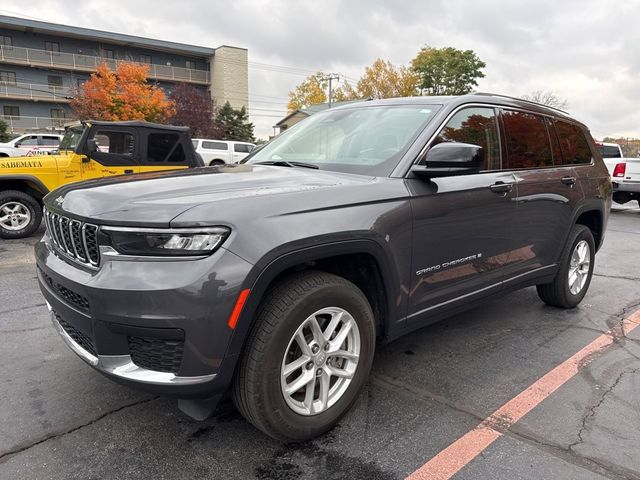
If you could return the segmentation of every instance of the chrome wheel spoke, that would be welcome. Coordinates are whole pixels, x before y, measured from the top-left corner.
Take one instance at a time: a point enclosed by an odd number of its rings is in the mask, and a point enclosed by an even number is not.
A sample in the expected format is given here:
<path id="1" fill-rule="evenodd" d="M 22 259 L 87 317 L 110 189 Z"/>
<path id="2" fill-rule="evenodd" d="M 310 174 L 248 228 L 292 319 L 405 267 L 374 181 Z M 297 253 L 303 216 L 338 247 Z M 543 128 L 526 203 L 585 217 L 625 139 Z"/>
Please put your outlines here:
<path id="1" fill-rule="evenodd" d="M 330 375 L 325 369 L 319 379 L 319 399 L 320 407 L 318 410 L 321 412 L 327 409 L 330 389 L 331 385 L 331 380 Z"/>
<path id="2" fill-rule="evenodd" d="M 351 330 L 354 323 L 352 319 L 342 321 L 342 326 L 338 333 L 335 337 L 331 342 L 332 346 L 335 346 L 335 348 L 340 348 L 349 334 Z"/>
<path id="3" fill-rule="evenodd" d="M 299 331 L 294 338 L 297 344 L 300 348 L 303 354 L 304 355 L 310 357 L 312 354 L 311 349 L 304 336 L 302 332 L 303 331 Z"/>
<path id="4" fill-rule="evenodd" d="M 330 356 L 333 357 L 337 357 L 357 361 L 359 357 L 359 355 L 349 351 L 343 350 L 337 350 L 333 351 L 329 351 Z"/>
<path id="5" fill-rule="evenodd" d="M 285 391 L 288 395 L 298 392 L 302 388 L 309 384 L 309 383 L 314 382 L 315 384 L 315 378 L 313 369 L 308 371 L 304 371 L 302 375 L 301 375 L 292 382 L 286 386 Z"/>
<path id="6" fill-rule="evenodd" d="M 283 367 L 282 374 L 288 377 L 290 375 L 297 370 L 305 366 L 311 359 L 309 356 L 305 355 L 287 364 Z"/>
<path id="7" fill-rule="evenodd" d="M 327 369 L 330 375 L 333 376 L 350 379 L 353 377 L 354 371 L 352 371 L 332 366 L 327 366 Z"/>
<path id="8" fill-rule="evenodd" d="M 314 341 L 319 345 L 324 344 L 325 340 L 322 329 L 319 324 L 316 316 L 313 316 L 308 319 L 308 324 L 312 333 Z"/>
<path id="9" fill-rule="evenodd" d="M 305 407 L 308 409 L 309 413 L 313 414 L 314 412 L 315 387 L 316 383 L 315 376 L 312 382 L 309 383 L 306 388 L 304 402 Z"/>
<path id="10" fill-rule="evenodd" d="M 334 333 L 337 326 L 341 321 L 344 315 L 343 311 L 339 311 L 334 315 L 333 315 L 329 323 L 324 331 L 324 336 L 327 341 L 331 340 L 331 338 Z"/>

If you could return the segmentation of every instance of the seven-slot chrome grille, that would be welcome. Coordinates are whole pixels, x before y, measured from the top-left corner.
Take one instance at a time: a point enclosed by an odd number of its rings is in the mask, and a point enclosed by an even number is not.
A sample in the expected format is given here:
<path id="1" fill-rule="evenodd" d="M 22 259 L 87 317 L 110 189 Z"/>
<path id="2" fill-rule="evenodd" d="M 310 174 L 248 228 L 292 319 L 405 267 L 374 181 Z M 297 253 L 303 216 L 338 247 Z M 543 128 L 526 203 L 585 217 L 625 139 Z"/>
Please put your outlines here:
<path id="1" fill-rule="evenodd" d="M 44 217 L 47 230 L 55 248 L 74 260 L 82 264 L 93 267 L 97 267 L 100 262 L 100 256 L 98 244 L 98 226 L 91 224 L 82 222 L 65 216 L 50 212 L 44 209 Z"/>

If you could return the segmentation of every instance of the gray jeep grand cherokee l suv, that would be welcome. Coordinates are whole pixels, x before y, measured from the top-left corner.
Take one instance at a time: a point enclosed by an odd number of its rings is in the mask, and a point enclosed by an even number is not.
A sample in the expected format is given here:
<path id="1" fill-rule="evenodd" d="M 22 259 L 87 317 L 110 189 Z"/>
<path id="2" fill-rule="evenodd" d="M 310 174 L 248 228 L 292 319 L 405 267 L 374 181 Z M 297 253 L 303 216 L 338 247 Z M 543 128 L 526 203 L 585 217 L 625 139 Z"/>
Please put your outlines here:
<path id="1" fill-rule="evenodd" d="M 243 164 L 113 178 L 62 187 L 45 198 L 47 232 L 35 248 L 39 281 L 56 328 L 71 349 L 93 367 L 117 382 L 176 398 L 183 411 L 200 418 L 210 414 L 218 398 L 228 390 L 241 413 L 263 432 L 282 440 L 305 440 L 331 429 L 354 402 L 367 379 L 377 341 L 388 341 L 508 291 L 535 285 L 543 302 L 562 308 L 576 307 L 589 288 L 595 253 L 602 244 L 611 200 L 611 181 L 587 128 L 563 113 L 533 103 L 495 95 L 477 94 L 458 97 L 426 97 L 363 102 L 315 114 L 256 151 Z"/>

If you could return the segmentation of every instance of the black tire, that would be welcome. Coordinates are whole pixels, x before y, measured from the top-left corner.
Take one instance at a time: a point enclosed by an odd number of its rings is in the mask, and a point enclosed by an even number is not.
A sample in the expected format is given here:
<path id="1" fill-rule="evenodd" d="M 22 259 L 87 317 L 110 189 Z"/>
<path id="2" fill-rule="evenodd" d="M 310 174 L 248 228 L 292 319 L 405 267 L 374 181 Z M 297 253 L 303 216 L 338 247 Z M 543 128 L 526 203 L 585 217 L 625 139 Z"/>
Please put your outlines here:
<path id="1" fill-rule="evenodd" d="M 7 239 L 14 239 L 25 238 L 33 234 L 38 228 L 42 220 L 42 209 L 38 201 L 33 197 L 23 192 L 19 191 L 8 190 L 0 192 L 0 207 L 10 202 L 18 203 L 28 209 L 30 214 L 30 220 L 24 227 L 18 230 L 11 230 L 5 227 L 0 222 L 0 238 Z M 0 217 L 3 215 L 0 212 Z"/>
<path id="2" fill-rule="evenodd" d="M 209 166 L 220 166 L 225 165 L 225 163 L 224 161 L 219 159 L 214 159 L 216 160 L 212 160 L 209 164 Z"/>
<path id="3" fill-rule="evenodd" d="M 299 442 L 313 438 L 333 428 L 354 403 L 366 382 L 371 368 L 375 346 L 375 321 L 370 305 L 361 290 L 352 283 L 341 277 L 323 272 L 308 271 L 288 277 L 267 293 L 258 311 L 256 322 L 249 337 L 236 374 L 232 391 L 233 402 L 242 415 L 256 427 L 275 439 L 286 442 Z M 309 316 L 325 307 L 338 307 L 346 310 L 356 322 L 360 336 L 360 356 L 351 382 L 336 403 L 320 413 L 308 416 L 297 413 L 286 403 L 280 384 L 281 367 L 289 342 L 296 331 Z"/>
<path id="4" fill-rule="evenodd" d="M 630 193 L 626 192 L 614 192 L 612 197 L 613 201 L 619 204 L 624 204 L 629 202 L 629 201 L 633 200 L 633 196 Z"/>
<path id="5" fill-rule="evenodd" d="M 595 243 L 591 230 L 587 227 L 583 225 L 574 225 L 571 231 L 562 253 L 558 271 L 553 281 L 547 284 L 537 285 L 537 291 L 541 300 L 547 304 L 556 307 L 568 309 L 576 307 L 583 299 L 589 287 L 592 277 L 594 267 L 595 253 Z M 570 291 L 569 278 L 569 271 L 572 255 L 578 243 L 584 240 L 588 243 L 589 249 L 590 264 L 585 284 L 580 291 L 574 294 Z"/>

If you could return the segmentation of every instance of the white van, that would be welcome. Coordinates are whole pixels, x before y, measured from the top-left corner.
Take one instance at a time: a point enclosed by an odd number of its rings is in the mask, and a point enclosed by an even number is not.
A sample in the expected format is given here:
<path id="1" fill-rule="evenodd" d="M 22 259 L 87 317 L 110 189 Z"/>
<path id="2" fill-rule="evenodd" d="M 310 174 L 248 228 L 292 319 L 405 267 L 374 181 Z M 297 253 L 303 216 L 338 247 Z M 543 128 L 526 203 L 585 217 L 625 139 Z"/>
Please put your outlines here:
<path id="1" fill-rule="evenodd" d="M 196 151 L 203 159 L 205 165 L 218 165 L 234 163 L 238 163 L 248 155 L 255 146 L 254 144 L 246 142 L 230 141 L 206 139 L 192 139 L 193 144 Z"/>

